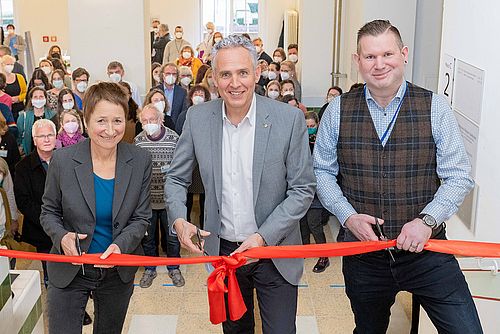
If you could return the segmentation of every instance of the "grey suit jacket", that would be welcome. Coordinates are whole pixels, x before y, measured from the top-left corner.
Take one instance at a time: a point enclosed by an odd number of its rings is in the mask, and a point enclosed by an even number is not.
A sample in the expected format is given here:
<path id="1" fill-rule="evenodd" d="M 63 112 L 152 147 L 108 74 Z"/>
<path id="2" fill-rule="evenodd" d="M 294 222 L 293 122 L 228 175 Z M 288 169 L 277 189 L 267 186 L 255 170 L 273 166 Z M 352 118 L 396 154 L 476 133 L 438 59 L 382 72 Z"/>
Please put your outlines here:
<path id="1" fill-rule="evenodd" d="M 96 221 L 96 210 L 93 169 L 90 151 L 90 140 L 88 139 L 78 144 L 56 150 L 49 165 L 44 194 L 40 222 L 48 236 L 52 239 L 53 245 L 50 253 L 63 254 L 61 247 L 61 239 L 66 233 L 76 231 L 89 235 L 81 243 L 82 252 L 87 252 L 93 237 Z M 150 183 L 152 166 L 151 157 L 147 151 L 130 144 L 118 143 L 114 191 L 114 196 L 112 200 L 113 242 L 118 245 L 123 254 L 143 254 L 141 241 L 145 234 L 151 216 L 150 195 Z M 60 288 L 66 287 L 75 277 L 80 267 L 67 263 L 48 262 L 48 271 L 51 283 Z M 134 278 L 137 267 L 117 267 L 122 282 L 128 282 Z"/>
<path id="2" fill-rule="evenodd" d="M 286 245 L 301 244 L 299 221 L 305 214 L 311 203 L 315 190 L 315 182 L 304 116 L 301 111 L 286 104 L 256 95 L 256 122 L 253 164 L 253 201 L 258 232 L 264 239 L 267 245 Z M 219 255 L 221 218 L 220 218 L 222 183 L 222 99 L 212 101 L 195 106 L 188 111 L 182 134 L 179 139 L 174 157 L 167 175 L 165 190 L 169 221 L 170 226 L 178 218 L 186 218 L 186 190 L 191 181 L 192 169 L 197 160 L 206 194 L 204 228 L 212 233 L 205 241 L 205 250 L 211 255 Z M 303 269 L 303 259 L 277 259 L 272 261 L 283 277 L 292 284 L 297 285 L 301 277 Z"/>

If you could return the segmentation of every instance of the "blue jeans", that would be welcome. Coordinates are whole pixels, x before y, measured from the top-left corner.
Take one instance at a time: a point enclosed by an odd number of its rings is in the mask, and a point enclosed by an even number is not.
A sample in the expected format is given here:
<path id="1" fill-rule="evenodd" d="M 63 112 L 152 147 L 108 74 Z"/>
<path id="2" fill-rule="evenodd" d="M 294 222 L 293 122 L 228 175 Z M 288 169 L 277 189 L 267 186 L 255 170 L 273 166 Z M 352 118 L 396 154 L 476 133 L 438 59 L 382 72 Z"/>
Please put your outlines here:
<path id="1" fill-rule="evenodd" d="M 158 219 L 163 226 L 166 231 L 168 231 L 168 226 L 167 213 L 165 208 L 160 210 L 152 210 L 152 216 L 148 228 L 147 235 L 143 238 L 142 243 L 143 248 L 146 256 L 158 256 L 157 251 L 155 240 L 155 233 L 158 223 Z M 167 257 L 180 257 L 180 243 L 176 236 L 167 235 Z M 168 270 L 178 269 L 180 265 L 173 265 L 171 266 L 167 266 Z M 147 266 L 144 268 L 152 270 L 156 270 L 156 267 L 152 266 Z"/>
<path id="2" fill-rule="evenodd" d="M 393 252 L 396 261 L 394 263 L 386 250 L 364 254 L 343 257 L 343 271 L 346 287 L 346 293 L 350 300 L 355 319 L 356 327 L 353 333 L 385 333 L 388 327 L 391 307 L 395 301 L 396 294 L 400 291 L 409 291 L 425 310 L 439 333 L 445 333 L 476 334 L 483 333 L 477 311 L 464 277 L 454 256 L 446 254 L 424 251 L 418 254 L 404 251 Z"/>

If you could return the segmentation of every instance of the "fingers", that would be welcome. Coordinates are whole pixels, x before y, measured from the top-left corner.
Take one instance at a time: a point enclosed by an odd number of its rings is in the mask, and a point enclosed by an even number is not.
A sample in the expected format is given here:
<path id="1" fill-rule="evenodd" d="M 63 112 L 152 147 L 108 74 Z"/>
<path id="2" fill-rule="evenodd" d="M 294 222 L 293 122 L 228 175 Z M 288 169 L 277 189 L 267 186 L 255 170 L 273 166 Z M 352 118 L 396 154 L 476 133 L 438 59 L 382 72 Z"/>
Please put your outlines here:
<path id="1" fill-rule="evenodd" d="M 87 238 L 87 234 L 78 234 L 78 238 L 81 240 L 86 239 Z"/>
<path id="2" fill-rule="evenodd" d="M 174 227 L 177 233 L 177 236 L 182 247 L 193 253 L 198 254 L 202 254 L 204 251 L 194 244 L 191 238 L 197 234 L 197 227 L 194 225 L 188 222 L 183 219 L 179 219 L 174 222 Z M 202 237 L 209 236 L 211 232 L 200 230 L 200 234 Z M 202 239 L 201 243 L 204 244 Z"/>

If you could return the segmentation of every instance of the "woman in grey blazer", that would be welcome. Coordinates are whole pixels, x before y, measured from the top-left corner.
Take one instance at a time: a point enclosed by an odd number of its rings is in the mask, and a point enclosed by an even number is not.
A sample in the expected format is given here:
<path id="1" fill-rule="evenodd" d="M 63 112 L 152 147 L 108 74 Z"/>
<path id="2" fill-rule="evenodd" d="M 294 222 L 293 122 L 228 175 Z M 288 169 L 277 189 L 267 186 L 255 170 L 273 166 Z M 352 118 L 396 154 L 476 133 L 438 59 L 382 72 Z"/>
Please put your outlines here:
<path id="1" fill-rule="evenodd" d="M 92 86 L 86 91 L 84 113 L 89 139 L 75 145 L 57 150 L 53 155 L 47 177 L 40 221 L 42 226 L 53 242 L 52 254 L 78 255 L 82 253 L 102 253 L 101 260 L 113 253 L 143 254 L 140 243 L 146 231 L 151 212 L 149 193 L 152 163 L 150 154 L 145 150 L 120 142 L 124 134 L 128 104 L 127 96 L 118 84 L 103 82 Z M 89 295 L 93 296 L 95 313 L 93 333 L 121 333 L 130 298 L 133 291 L 133 279 L 138 267 L 122 267 L 83 265 L 49 262 L 48 312 L 50 333 L 81 333 L 84 313 Z"/>

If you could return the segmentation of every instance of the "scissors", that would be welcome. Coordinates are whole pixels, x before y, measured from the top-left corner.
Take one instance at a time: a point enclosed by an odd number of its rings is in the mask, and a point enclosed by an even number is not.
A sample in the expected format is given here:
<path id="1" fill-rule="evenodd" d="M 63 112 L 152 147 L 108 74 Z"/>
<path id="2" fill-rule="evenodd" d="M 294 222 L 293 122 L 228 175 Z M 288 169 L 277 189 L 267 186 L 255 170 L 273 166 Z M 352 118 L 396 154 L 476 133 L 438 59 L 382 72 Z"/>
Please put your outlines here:
<path id="1" fill-rule="evenodd" d="M 378 235 L 377 235 L 380 241 L 386 241 L 388 240 L 387 236 L 383 233 L 381 226 L 377 217 L 375 217 L 375 225 L 377 229 L 378 233 Z M 391 258 L 394 263 L 395 261 L 395 259 L 390 248 L 385 249 L 388 251 Z"/>
<path id="2" fill-rule="evenodd" d="M 77 230 L 75 228 L 75 243 L 77 251 L 78 251 L 78 255 L 81 256 L 82 254 L 80 243 Z M 82 272 L 83 275 L 85 275 L 85 271 L 84 266 L 85 265 L 81 264 Z"/>
<path id="3" fill-rule="evenodd" d="M 200 230 L 197 226 L 196 239 L 197 239 L 195 244 L 202 252 L 203 250 L 203 255 L 208 256 L 210 255 L 203 249 L 203 247 L 202 243 L 203 237 L 201 234 Z"/>

